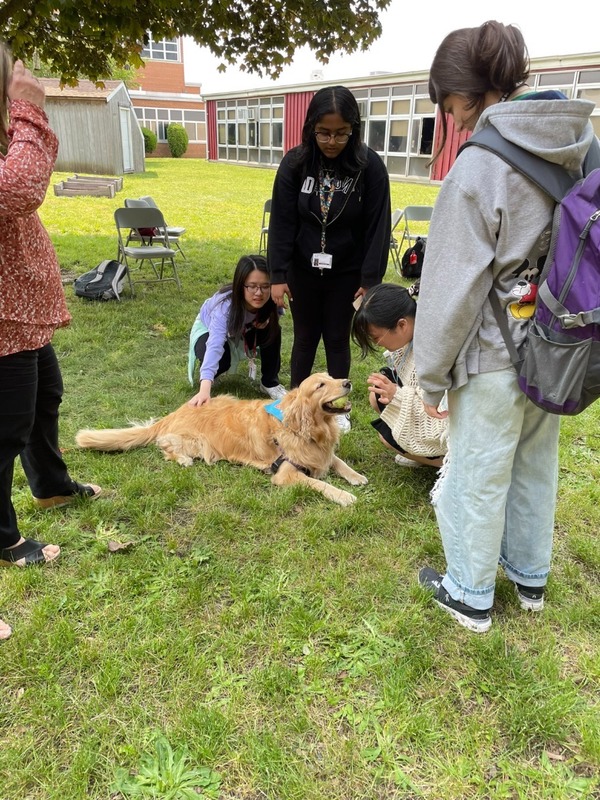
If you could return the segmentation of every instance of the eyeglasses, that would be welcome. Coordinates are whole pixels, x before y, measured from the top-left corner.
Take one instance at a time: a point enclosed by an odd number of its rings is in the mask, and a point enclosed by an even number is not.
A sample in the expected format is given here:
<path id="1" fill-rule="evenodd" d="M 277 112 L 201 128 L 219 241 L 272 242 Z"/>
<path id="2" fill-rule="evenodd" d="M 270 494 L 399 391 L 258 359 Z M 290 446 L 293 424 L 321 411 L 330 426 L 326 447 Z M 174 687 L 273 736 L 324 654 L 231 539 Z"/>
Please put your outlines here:
<path id="1" fill-rule="evenodd" d="M 244 287 L 249 293 L 254 294 L 259 292 L 262 294 L 269 292 L 271 288 L 271 284 L 258 285 L 260 284 L 245 284 Z"/>
<path id="2" fill-rule="evenodd" d="M 379 346 L 381 342 L 385 336 L 390 333 L 392 329 L 387 329 L 382 335 L 377 338 L 371 337 L 370 336 L 371 340 L 375 346 Z"/>
<path id="3" fill-rule="evenodd" d="M 318 142 L 322 144 L 327 144 L 331 139 L 337 144 L 346 144 L 353 133 L 337 133 L 315 132 L 315 136 Z"/>

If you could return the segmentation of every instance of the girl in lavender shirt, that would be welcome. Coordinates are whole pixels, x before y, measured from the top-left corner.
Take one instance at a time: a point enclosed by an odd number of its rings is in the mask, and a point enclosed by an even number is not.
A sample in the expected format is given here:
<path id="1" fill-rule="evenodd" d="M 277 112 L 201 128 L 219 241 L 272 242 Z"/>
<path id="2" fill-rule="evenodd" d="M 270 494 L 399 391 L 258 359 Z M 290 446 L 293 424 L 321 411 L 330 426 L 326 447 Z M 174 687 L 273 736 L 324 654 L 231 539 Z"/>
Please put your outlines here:
<path id="1" fill-rule="evenodd" d="M 247 357 L 249 361 L 249 377 L 254 380 L 256 367 L 255 358 L 258 350 L 260 354 L 261 372 L 260 390 L 276 401 L 285 394 L 285 389 L 279 382 L 281 335 L 278 310 L 270 295 L 271 284 L 265 257 L 257 255 L 248 255 L 241 258 L 236 267 L 232 282 L 220 288 L 218 292 L 204 302 L 190 333 L 188 377 L 193 385 L 195 361 L 200 361 L 200 379 L 199 390 L 189 401 L 189 405 L 200 406 L 210 401 L 211 389 L 216 377 L 226 372 L 235 371 L 241 358 Z"/>

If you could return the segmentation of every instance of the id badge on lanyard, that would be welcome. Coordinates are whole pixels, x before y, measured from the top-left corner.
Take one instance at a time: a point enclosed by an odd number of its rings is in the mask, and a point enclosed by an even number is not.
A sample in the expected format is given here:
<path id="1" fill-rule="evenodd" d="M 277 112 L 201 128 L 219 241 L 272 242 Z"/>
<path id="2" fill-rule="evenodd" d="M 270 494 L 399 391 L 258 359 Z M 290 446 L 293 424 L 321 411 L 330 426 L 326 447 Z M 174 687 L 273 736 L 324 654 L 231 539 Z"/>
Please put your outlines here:
<path id="1" fill-rule="evenodd" d="M 324 252 L 318 253 L 313 253 L 311 262 L 313 267 L 323 270 L 324 269 L 332 269 L 332 255 Z"/>

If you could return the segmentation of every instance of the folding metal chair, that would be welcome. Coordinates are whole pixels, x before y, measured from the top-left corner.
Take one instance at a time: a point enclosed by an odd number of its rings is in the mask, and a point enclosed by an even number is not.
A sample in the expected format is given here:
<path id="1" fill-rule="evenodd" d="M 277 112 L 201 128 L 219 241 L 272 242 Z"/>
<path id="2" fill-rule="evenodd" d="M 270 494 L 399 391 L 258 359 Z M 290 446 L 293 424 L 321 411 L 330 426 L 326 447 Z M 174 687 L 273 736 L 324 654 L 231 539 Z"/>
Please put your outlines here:
<path id="1" fill-rule="evenodd" d="M 184 259 L 186 258 L 179 242 L 179 238 L 186 232 L 186 227 L 172 226 L 167 225 L 167 231 L 171 245 L 177 247 Z M 146 202 L 149 207 L 158 208 L 157 204 L 151 196 L 143 196 L 139 199 Z"/>
<path id="2" fill-rule="evenodd" d="M 132 241 L 140 241 L 144 244 L 156 242 L 164 244 L 164 229 L 158 229 L 151 236 L 146 233 L 134 230 L 130 231 L 126 244 Z M 169 246 L 177 248 L 185 260 L 185 255 L 179 243 L 179 238 L 186 229 L 166 226 L 166 230 L 169 238 Z M 131 199 L 129 198 L 124 201 L 127 208 L 158 208 L 151 197 L 146 196 L 138 199 Z"/>
<path id="3" fill-rule="evenodd" d="M 418 237 L 426 240 L 427 236 L 427 232 L 412 232 L 409 227 L 409 223 L 416 222 L 429 223 L 433 210 L 433 206 L 407 206 L 403 211 L 402 218 L 404 221 L 404 228 L 398 251 L 399 256 L 405 241 L 409 247 Z"/>
<path id="4" fill-rule="evenodd" d="M 402 218 L 404 211 L 401 209 L 397 209 L 392 212 L 391 223 L 390 252 L 395 270 L 399 275 L 401 270 L 400 247 L 399 249 L 398 241 L 394 234 L 397 227 Z"/>
<path id="5" fill-rule="evenodd" d="M 258 254 L 267 253 L 268 226 L 268 222 L 271 209 L 271 199 L 268 199 L 264 204 L 263 211 L 263 215 L 262 219 Z"/>
<path id="6" fill-rule="evenodd" d="M 149 261 L 156 278 L 141 278 L 135 282 L 146 283 L 174 281 L 181 290 L 181 286 L 175 262 L 176 251 L 169 246 L 169 238 L 163 215 L 159 209 L 148 207 L 140 208 L 120 208 L 115 210 L 114 217 L 118 233 L 118 261 L 127 265 L 131 292 L 134 293 L 131 275 L 131 269 L 128 259 L 142 262 Z M 139 246 L 132 246 L 128 245 L 130 230 L 149 229 L 154 228 L 165 229 L 160 238 L 161 242 L 157 245 L 152 242 L 147 242 Z M 173 272 L 173 277 L 164 277 L 165 265 L 169 261 Z M 159 266 L 153 262 L 160 262 Z"/>

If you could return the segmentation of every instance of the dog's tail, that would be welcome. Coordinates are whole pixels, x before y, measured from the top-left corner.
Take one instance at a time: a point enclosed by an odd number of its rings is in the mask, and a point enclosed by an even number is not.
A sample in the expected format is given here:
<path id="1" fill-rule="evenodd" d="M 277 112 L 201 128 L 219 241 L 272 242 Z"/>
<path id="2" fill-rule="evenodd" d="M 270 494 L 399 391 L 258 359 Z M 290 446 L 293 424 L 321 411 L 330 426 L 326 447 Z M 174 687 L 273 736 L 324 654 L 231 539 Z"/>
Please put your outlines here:
<path id="1" fill-rule="evenodd" d="M 153 443 L 159 434 L 161 420 L 157 422 L 152 420 L 147 423 L 126 428 L 120 429 L 89 430 L 85 429 L 78 432 L 76 436 L 76 442 L 80 447 L 106 451 L 126 451 Z"/>

